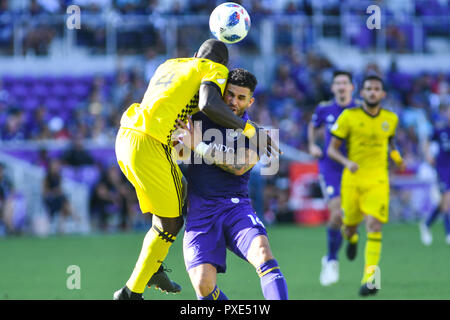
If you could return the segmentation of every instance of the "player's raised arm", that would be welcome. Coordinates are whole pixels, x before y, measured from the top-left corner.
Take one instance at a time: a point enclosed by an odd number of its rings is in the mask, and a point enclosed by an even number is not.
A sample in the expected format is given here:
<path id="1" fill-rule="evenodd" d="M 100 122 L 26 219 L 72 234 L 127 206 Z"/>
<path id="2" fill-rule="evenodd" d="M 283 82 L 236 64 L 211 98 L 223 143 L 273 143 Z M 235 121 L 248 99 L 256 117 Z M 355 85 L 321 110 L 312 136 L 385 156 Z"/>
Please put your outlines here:
<path id="1" fill-rule="evenodd" d="M 251 169 L 258 162 L 259 158 L 257 152 L 249 148 L 238 148 L 231 158 L 230 155 L 219 149 L 216 149 L 209 145 L 201 141 L 201 131 L 197 125 L 193 123 L 191 118 L 188 116 L 188 125 L 180 120 L 177 120 L 177 129 L 185 130 L 187 136 L 180 136 L 179 138 L 187 147 L 203 157 L 224 171 L 237 175 L 242 175 Z"/>
<path id="2" fill-rule="evenodd" d="M 225 103 L 219 93 L 219 90 L 211 83 L 202 83 L 200 87 L 199 96 L 199 109 L 209 117 L 214 122 L 224 127 L 234 129 L 242 129 L 244 134 L 250 141 L 254 145 L 262 150 L 267 149 L 267 154 L 270 156 L 273 152 L 283 154 L 276 143 L 275 143 L 264 129 L 258 126 L 253 122 L 249 121 L 245 121 L 241 118 L 235 115 Z"/>
<path id="3" fill-rule="evenodd" d="M 227 159 L 227 155 L 223 151 L 210 148 L 210 154 L 207 154 L 210 158 L 215 159 L 214 164 L 218 167 L 227 172 L 231 173 L 235 175 L 242 175 L 251 169 L 258 162 L 259 158 L 257 154 L 254 150 L 247 148 L 241 148 L 236 151 L 231 160 L 231 161 Z"/>
<path id="4" fill-rule="evenodd" d="M 239 117 L 234 114 L 228 107 L 222 99 L 218 89 L 211 83 L 202 83 L 200 87 L 199 96 L 199 109 L 208 116 L 211 120 L 220 125 L 227 128 L 236 129 L 240 129 L 245 130 L 246 125 L 246 121 Z"/>

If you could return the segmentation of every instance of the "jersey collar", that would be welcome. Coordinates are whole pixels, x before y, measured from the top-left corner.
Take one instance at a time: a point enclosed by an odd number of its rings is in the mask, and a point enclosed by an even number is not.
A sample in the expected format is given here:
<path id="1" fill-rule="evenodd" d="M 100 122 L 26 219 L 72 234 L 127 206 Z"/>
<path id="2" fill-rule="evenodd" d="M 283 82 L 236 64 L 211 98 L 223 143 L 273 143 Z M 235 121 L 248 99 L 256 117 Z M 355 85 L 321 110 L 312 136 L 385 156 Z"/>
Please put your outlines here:
<path id="1" fill-rule="evenodd" d="M 378 117 L 381 112 L 382 108 L 381 107 L 376 115 L 373 115 L 367 112 L 361 104 L 361 107 L 360 107 L 365 114 L 372 118 L 374 118 Z"/>

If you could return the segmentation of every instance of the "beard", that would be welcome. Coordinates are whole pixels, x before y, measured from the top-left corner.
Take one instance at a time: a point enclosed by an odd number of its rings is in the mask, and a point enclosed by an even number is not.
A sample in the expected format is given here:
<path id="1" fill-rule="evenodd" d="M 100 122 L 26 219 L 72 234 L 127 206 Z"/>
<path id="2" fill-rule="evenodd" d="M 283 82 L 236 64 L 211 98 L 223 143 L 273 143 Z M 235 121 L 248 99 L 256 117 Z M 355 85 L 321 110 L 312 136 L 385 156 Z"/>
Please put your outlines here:
<path id="1" fill-rule="evenodd" d="M 230 109 L 233 113 L 239 117 L 242 117 L 243 113 L 244 115 L 245 109 L 243 109 L 243 110 L 236 107 L 237 108 L 233 107 L 235 106 L 229 105 Z"/>
<path id="2" fill-rule="evenodd" d="M 374 108 L 378 106 L 380 104 L 381 100 L 375 101 L 376 102 L 371 102 L 366 99 L 364 99 L 365 104 L 370 108 Z"/>

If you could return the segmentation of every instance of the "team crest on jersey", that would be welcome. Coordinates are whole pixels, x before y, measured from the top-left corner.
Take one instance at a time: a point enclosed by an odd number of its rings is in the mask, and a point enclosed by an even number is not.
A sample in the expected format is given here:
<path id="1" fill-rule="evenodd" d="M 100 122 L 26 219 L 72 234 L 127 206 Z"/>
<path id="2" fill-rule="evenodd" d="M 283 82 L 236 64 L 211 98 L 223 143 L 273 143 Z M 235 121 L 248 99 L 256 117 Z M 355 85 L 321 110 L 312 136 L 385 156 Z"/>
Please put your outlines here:
<path id="1" fill-rule="evenodd" d="M 326 122 L 332 123 L 336 120 L 335 119 L 334 115 L 330 114 L 331 115 L 328 115 L 326 119 L 328 121 Z"/>
<path id="2" fill-rule="evenodd" d="M 234 141 L 238 140 L 242 133 L 237 130 L 228 129 L 227 131 L 226 129 L 226 137 L 227 141 Z"/>
<path id="3" fill-rule="evenodd" d="M 389 129 L 389 123 L 386 121 L 384 121 L 381 126 L 383 131 L 387 132 Z"/>

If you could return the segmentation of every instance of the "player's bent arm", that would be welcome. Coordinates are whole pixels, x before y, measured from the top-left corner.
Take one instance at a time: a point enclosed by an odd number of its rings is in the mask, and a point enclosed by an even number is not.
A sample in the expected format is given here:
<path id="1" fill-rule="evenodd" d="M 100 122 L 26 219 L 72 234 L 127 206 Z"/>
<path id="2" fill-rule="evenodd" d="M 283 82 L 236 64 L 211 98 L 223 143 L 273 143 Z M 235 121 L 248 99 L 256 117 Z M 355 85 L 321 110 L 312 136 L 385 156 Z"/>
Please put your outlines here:
<path id="1" fill-rule="evenodd" d="M 339 139 L 333 136 L 327 150 L 327 155 L 332 159 L 340 163 L 345 166 L 348 160 L 340 151 L 339 148 L 340 148 L 342 144 L 342 140 Z"/>
<path id="2" fill-rule="evenodd" d="M 226 128 L 237 129 L 245 129 L 246 122 L 239 117 L 235 115 L 222 99 L 221 95 L 219 93 L 220 90 L 212 84 L 208 83 L 202 83 L 200 87 L 199 94 L 199 109 L 205 114 L 214 122 Z"/>
<path id="3" fill-rule="evenodd" d="M 241 148 L 237 149 L 231 160 L 227 159 L 227 155 L 223 151 L 212 148 L 209 149 L 207 156 L 214 160 L 214 165 L 225 171 L 239 176 L 242 175 L 248 171 L 257 163 L 259 159 L 257 154 L 254 150 L 247 148 Z"/>
<path id="4" fill-rule="evenodd" d="M 253 145 L 257 146 L 261 138 L 267 145 L 268 154 L 270 154 L 272 150 L 281 154 L 282 153 L 278 146 L 264 130 L 251 121 L 245 121 L 241 118 L 235 115 L 222 99 L 220 91 L 214 83 L 209 82 L 200 84 L 199 97 L 199 104 L 198 104 L 200 111 L 207 115 L 209 119 L 225 128 L 238 129 L 243 129 L 243 134 L 248 138 Z"/>
<path id="5" fill-rule="evenodd" d="M 310 154 L 315 157 L 321 157 L 322 155 L 322 151 L 319 146 L 317 146 L 316 142 L 316 138 L 317 130 L 314 126 L 313 122 L 309 122 L 307 130 L 308 145 L 308 149 Z"/>
<path id="6" fill-rule="evenodd" d="M 342 144 L 342 140 L 338 138 L 333 136 L 327 150 L 327 155 L 332 159 L 340 163 L 345 167 L 346 167 L 352 172 L 356 172 L 359 168 L 358 164 L 350 160 L 342 154 L 340 150 L 339 149 Z"/>

